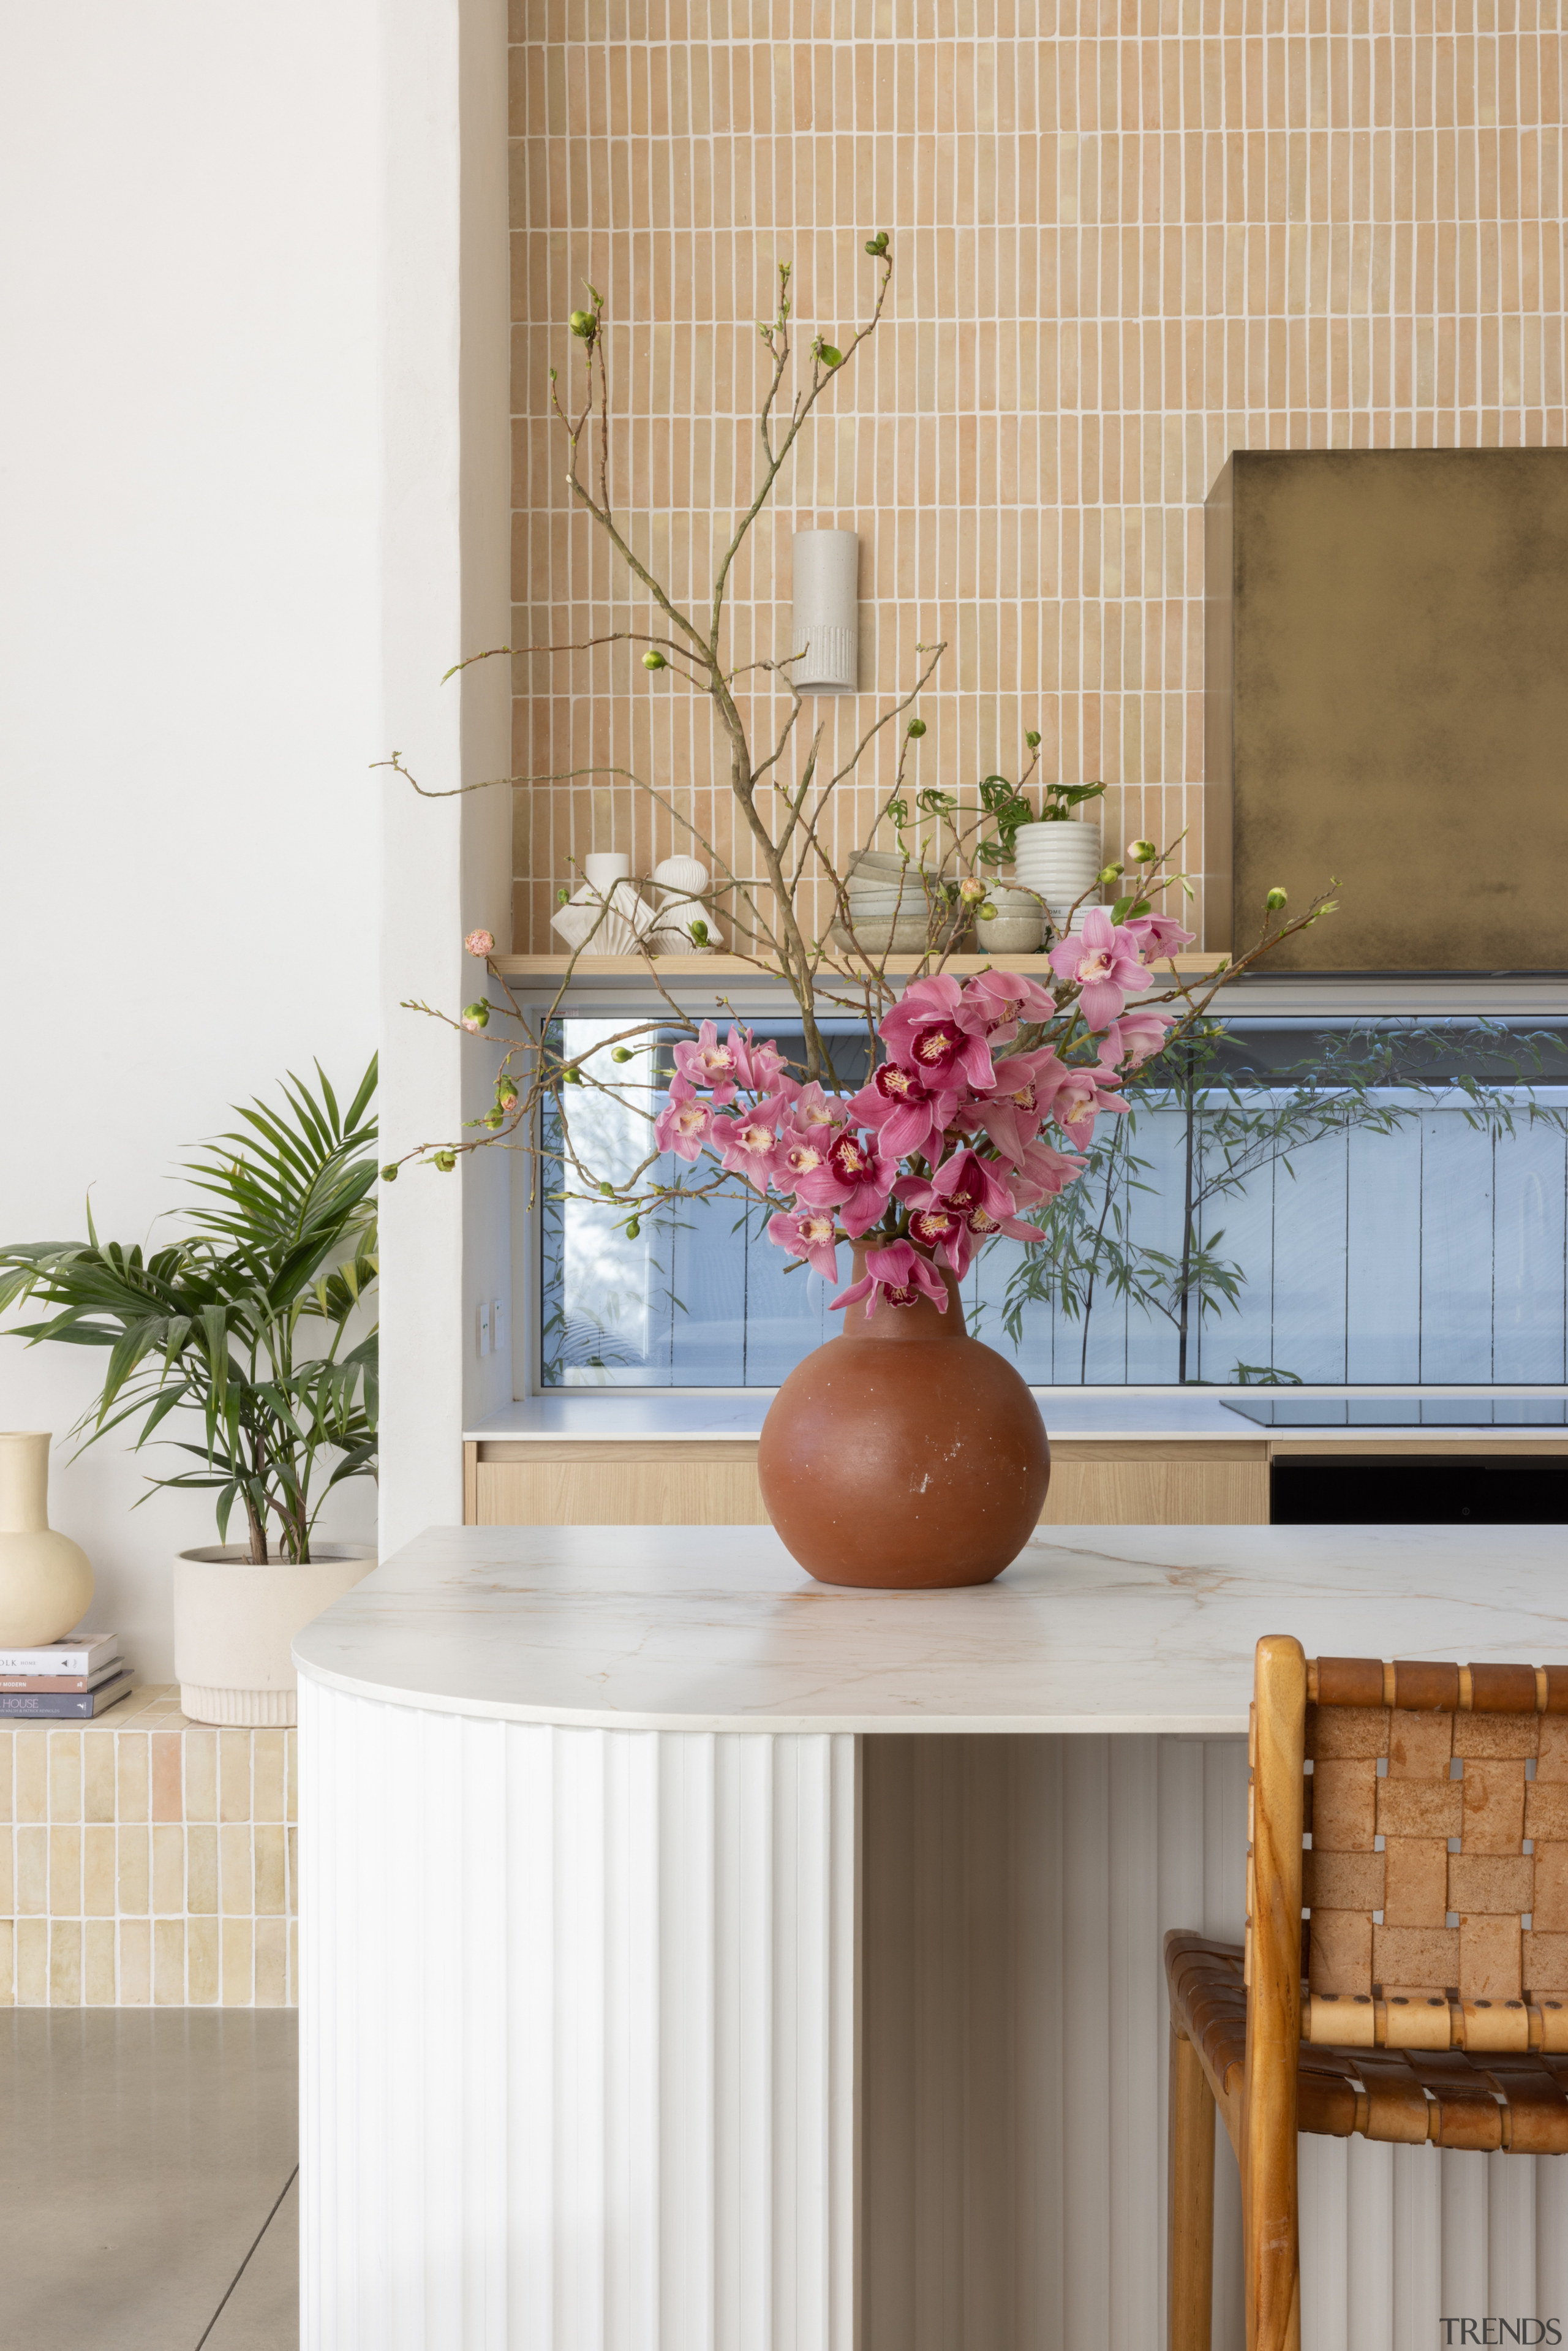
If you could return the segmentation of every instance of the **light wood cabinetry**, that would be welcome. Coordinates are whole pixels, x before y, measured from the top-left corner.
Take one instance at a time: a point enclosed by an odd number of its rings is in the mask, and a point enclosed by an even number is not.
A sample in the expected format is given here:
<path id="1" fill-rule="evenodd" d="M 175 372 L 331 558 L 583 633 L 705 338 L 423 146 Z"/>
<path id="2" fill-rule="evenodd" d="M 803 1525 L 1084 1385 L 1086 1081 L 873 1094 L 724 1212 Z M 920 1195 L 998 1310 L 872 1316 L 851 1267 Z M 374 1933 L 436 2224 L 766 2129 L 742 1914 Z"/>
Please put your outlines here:
<path id="1" fill-rule="evenodd" d="M 465 1448 L 465 1520 L 477 1525 L 651 1524 L 765 1524 L 754 1440 L 544 1440 L 471 1442 Z M 1064 1439 L 1053 1444 L 1051 1482 L 1042 1524 L 1267 1524 L 1270 1516 L 1268 1441 L 1261 1438 L 1197 1442 Z"/>

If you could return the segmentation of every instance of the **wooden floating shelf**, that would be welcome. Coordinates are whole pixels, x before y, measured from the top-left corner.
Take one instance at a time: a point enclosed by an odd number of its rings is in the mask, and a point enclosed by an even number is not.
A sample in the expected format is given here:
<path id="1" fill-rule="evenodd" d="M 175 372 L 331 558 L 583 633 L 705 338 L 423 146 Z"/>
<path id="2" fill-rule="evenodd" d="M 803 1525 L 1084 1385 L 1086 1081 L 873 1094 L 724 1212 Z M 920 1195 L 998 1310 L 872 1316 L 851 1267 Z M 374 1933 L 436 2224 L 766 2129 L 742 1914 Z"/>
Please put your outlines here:
<path id="1" fill-rule="evenodd" d="M 580 956 L 570 974 L 573 980 L 644 978 L 653 974 L 664 979 L 747 979 L 760 984 L 778 983 L 778 977 L 740 957 L 715 954 L 706 956 L 662 956 L 652 961 L 643 956 Z M 963 977 L 992 967 L 1048 977 L 1052 970 L 1046 955 L 1013 956 L 957 955 L 947 957 L 941 968 Z M 502 955 L 491 958 L 492 968 L 507 978 L 556 983 L 568 977 L 569 959 L 557 955 Z M 1151 978 L 1156 981 L 1173 969 L 1182 978 L 1212 975 L 1226 958 L 1218 954 L 1188 953 L 1151 967 Z M 904 977 L 921 969 L 925 957 L 890 955 L 883 967 L 889 977 Z M 822 981 L 852 980 L 861 975 L 823 965 L 818 975 Z"/>

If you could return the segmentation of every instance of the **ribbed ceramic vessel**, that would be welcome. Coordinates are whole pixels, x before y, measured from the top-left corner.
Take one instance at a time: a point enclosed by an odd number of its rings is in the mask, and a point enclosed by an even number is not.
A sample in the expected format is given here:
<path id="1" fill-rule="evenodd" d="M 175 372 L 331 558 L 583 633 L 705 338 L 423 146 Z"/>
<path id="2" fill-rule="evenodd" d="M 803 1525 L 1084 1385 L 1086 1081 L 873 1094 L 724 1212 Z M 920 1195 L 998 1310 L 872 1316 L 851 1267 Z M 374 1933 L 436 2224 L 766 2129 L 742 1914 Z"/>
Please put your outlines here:
<path id="1" fill-rule="evenodd" d="M 773 1527 L 795 1560 L 820 1582 L 865 1587 L 929 1590 L 990 1582 L 1012 1563 L 1038 1525 L 1050 1481 L 1050 1449 L 1044 1424 L 1030 1391 L 1011 1363 L 967 1333 L 956 1282 L 948 1272 L 946 1312 L 926 1300 L 897 1307 L 880 1296 L 869 1318 L 862 1303 L 845 1310 L 843 1330 L 800 1364 L 780 1388 L 764 1421 L 758 1460 L 761 1489 Z M 855 1245 L 855 1280 L 864 1272 L 865 1248 Z"/>
<path id="2" fill-rule="evenodd" d="M 373 1547 L 350 1541 L 316 1545 L 311 1562 L 298 1565 L 277 1560 L 252 1564 L 243 1546 L 214 1546 L 181 1552 L 174 1564 L 175 1673 L 180 1684 L 182 1710 L 193 1720 L 225 1726 L 291 1727 L 297 1720 L 297 1679 L 291 1649 L 294 1636 L 371 1571 L 377 1559 Z"/>

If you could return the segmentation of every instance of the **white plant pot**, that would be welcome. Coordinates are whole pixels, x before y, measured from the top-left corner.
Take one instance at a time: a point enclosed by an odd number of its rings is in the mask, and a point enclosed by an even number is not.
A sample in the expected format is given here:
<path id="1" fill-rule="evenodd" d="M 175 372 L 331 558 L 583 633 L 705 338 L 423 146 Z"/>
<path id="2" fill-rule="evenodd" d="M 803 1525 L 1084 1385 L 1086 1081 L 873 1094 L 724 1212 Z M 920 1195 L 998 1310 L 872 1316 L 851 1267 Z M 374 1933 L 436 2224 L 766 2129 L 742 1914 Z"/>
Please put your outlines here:
<path id="1" fill-rule="evenodd" d="M 76 1627 L 90 1604 L 94 1588 L 93 1571 L 84 1552 L 69 1537 L 50 1529 L 47 1511 L 50 1432 L 0 1432 L 0 1642 L 11 1646 L 33 1646 L 56 1641 Z"/>
<path id="2" fill-rule="evenodd" d="M 1015 875 L 1018 882 L 1044 897 L 1054 919 L 1064 916 L 1074 903 L 1099 904 L 1097 877 L 1103 865 L 1101 823 L 1097 818 L 1032 823 L 1019 828 L 1015 839 Z"/>
<path id="3" fill-rule="evenodd" d="M 377 1562 L 373 1546 L 342 1541 L 315 1545 L 312 1562 L 302 1566 L 274 1560 L 262 1566 L 250 1563 L 244 1546 L 206 1547 L 179 1553 L 174 1569 L 175 1673 L 181 1685 L 181 1709 L 194 1721 L 229 1726 L 290 1727 L 297 1720 L 297 1678 L 291 1655 L 293 1637 L 370 1573 Z"/>

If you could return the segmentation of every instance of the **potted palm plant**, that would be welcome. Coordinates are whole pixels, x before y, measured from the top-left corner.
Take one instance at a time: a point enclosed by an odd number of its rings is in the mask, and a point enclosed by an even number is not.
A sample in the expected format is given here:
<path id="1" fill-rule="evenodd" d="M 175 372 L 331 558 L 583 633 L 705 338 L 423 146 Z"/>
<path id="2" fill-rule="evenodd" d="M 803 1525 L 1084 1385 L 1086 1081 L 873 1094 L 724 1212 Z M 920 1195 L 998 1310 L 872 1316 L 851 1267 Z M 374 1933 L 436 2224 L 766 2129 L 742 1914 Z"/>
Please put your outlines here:
<path id="1" fill-rule="evenodd" d="M 0 1312 L 26 1301 L 50 1310 L 45 1318 L 15 1326 L 16 1336 L 108 1350 L 100 1395 L 73 1432 L 89 1444 L 136 1421 L 135 1446 L 175 1441 L 196 1465 L 148 1483 L 214 1495 L 218 1543 L 183 1552 L 174 1564 L 175 1660 L 183 1710 L 198 1721 L 282 1725 L 296 1719 L 292 1636 L 369 1571 L 373 1547 L 315 1537 L 325 1498 L 347 1480 L 376 1473 L 377 1338 L 368 1302 L 376 1276 L 374 1059 L 345 1110 L 318 1064 L 318 1089 L 291 1075 L 281 1086 L 284 1106 L 236 1105 L 242 1127 L 218 1137 L 183 1168 L 199 1199 L 183 1214 L 182 1236 L 153 1250 L 99 1239 L 89 1217 L 88 1242 L 0 1249 Z M 173 1439 L 165 1425 L 174 1414 L 201 1415 L 201 1440 Z M 227 1542 L 237 1510 L 246 1540 Z"/>

